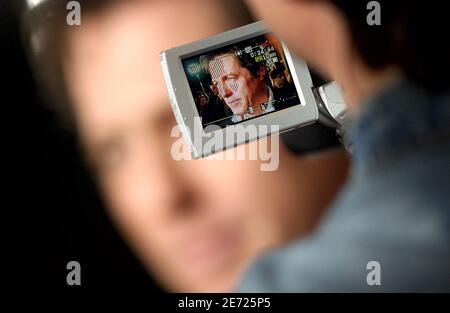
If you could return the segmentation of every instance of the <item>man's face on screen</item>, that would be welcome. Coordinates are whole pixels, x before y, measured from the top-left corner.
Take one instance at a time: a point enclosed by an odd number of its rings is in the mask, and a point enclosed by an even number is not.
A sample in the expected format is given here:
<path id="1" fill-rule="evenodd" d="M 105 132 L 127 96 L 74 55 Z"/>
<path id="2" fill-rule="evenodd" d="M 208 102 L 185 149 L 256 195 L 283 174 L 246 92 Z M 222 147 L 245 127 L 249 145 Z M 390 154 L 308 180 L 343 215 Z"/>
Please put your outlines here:
<path id="1" fill-rule="evenodd" d="M 313 210 L 306 198 L 312 191 L 301 177 L 315 176 L 308 172 L 310 165 L 298 169 L 298 160 L 281 145 L 280 150 L 280 167 L 275 172 L 260 172 L 261 161 L 239 161 L 199 160 L 175 161 L 171 156 L 171 144 L 179 138 L 171 138 L 171 130 L 176 125 L 168 100 L 159 61 L 159 52 L 170 47 L 209 36 L 239 26 L 222 17 L 223 11 L 217 1 L 179 2 L 127 1 L 94 16 L 85 16 L 81 27 L 71 29 L 67 35 L 67 54 L 63 66 L 81 139 L 87 158 L 94 168 L 110 215 L 123 236 L 147 269 L 161 285 L 171 291 L 229 291 L 234 287 L 243 271 L 256 255 L 303 232 L 309 227 Z M 240 86 L 225 95 L 225 99 L 239 99 L 239 104 L 234 106 L 235 112 L 243 112 L 251 101 L 254 81 L 246 70 L 242 68 L 231 58 L 225 58 L 224 68 Z M 198 16 L 187 21 L 184 16 Z M 174 24 L 173 19 L 186 22 Z"/>
<path id="2" fill-rule="evenodd" d="M 209 71 L 210 71 L 213 83 L 218 87 L 220 97 L 223 98 L 227 105 L 232 111 L 234 115 L 243 115 L 251 107 L 264 102 L 260 99 L 265 96 L 264 83 L 259 79 L 253 76 L 247 68 L 241 66 L 238 60 L 231 54 L 225 54 L 212 59 L 209 63 Z"/>

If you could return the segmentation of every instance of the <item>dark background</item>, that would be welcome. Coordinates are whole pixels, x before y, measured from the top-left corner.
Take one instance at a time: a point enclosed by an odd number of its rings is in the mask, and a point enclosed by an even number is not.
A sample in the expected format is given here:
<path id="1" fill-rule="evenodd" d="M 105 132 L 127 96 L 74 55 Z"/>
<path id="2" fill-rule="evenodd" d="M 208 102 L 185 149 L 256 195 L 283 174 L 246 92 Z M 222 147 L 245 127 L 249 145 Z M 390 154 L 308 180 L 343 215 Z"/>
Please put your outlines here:
<path id="1" fill-rule="evenodd" d="M 4 273 L 0 276 L 0 285 L 11 287 L 69 287 L 66 283 L 66 264 L 73 259 L 81 263 L 81 287 L 148 287 L 155 291 L 159 290 L 118 235 L 106 215 L 92 183 L 81 163 L 73 135 L 60 129 L 54 115 L 43 106 L 39 98 L 30 68 L 25 55 L 20 34 L 20 13 L 26 4 L 23 0 L 0 0 L 0 69 L 2 92 L 0 100 L 2 111 L 2 126 L 6 126 L 2 133 L 2 156 L 6 156 L 7 160 L 2 162 L 2 182 L 5 181 L 6 199 L 0 203 L 2 215 L 2 238 L 7 240 L 1 253 Z"/>

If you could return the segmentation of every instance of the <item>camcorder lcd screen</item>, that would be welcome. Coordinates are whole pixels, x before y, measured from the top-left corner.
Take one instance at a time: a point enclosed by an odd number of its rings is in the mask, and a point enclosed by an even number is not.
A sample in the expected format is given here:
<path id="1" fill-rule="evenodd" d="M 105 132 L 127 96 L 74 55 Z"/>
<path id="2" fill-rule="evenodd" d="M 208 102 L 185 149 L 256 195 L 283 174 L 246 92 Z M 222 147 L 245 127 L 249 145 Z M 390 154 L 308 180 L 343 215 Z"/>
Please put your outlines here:
<path id="1" fill-rule="evenodd" d="M 272 34 L 269 33 L 257 36 L 194 56 L 189 57 L 182 60 L 183 66 L 196 107 L 204 128 L 210 125 L 217 125 L 222 128 L 258 117 L 264 114 L 268 114 L 301 104 L 300 98 L 296 89 L 281 41 Z"/>

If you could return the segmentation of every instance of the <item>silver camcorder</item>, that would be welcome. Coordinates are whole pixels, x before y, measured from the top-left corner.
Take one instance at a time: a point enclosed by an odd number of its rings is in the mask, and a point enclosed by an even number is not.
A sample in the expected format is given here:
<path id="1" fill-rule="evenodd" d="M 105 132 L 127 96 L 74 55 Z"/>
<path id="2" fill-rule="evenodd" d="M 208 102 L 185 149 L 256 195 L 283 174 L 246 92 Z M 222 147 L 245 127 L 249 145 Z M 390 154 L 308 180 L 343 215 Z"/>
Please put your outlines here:
<path id="1" fill-rule="evenodd" d="M 215 36 L 177 47 L 161 52 L 160 59 L 169 98 L 179 128 L 189 146 L 193 158 L 198 159 L 275 133 L 279 133 L 320 121 L 337 128 L 346 120 L 346 106 L 339 87 L 333 82 L 322 86 L 314 86 L 306 63 L 292 55 L 284 43 L 261 22 L 256 22 Z"/>

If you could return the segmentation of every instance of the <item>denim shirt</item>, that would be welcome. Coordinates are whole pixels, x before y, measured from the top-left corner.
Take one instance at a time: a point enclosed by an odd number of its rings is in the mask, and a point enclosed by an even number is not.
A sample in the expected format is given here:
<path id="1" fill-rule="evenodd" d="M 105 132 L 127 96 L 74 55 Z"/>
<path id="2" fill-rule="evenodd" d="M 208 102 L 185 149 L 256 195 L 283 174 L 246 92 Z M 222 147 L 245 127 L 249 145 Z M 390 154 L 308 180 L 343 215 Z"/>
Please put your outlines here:
<path id="1" fill-rule="evenodd" d="M 352 143 L 353 160 L 348 181 L 314 233 L 260 257 L 246 272 L 237 291 L 246 292 L 450 292 L 450 92 L 433 96 L 404 80 L 399 80 L 362 105 L 359 115 L 348 129 L 349 138 Z"/>

